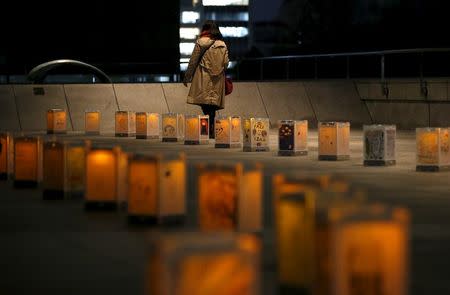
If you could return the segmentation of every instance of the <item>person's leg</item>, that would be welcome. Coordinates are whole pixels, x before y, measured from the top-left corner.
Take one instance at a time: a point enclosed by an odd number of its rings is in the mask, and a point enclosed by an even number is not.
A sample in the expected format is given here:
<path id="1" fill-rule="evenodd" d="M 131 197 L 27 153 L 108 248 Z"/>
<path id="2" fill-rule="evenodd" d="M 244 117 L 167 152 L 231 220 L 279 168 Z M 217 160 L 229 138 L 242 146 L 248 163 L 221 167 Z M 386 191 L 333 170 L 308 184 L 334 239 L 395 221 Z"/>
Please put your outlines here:
<path id="1" fill-rule="evenodd" d="M 209 137 L 211 138 L 215 138 L 215 131 L 214 126 L 215 118 L 217 107 L 213 105 L 202 105 L 201 107 L 204 114 L 205 115 L 209 115 Z"/>

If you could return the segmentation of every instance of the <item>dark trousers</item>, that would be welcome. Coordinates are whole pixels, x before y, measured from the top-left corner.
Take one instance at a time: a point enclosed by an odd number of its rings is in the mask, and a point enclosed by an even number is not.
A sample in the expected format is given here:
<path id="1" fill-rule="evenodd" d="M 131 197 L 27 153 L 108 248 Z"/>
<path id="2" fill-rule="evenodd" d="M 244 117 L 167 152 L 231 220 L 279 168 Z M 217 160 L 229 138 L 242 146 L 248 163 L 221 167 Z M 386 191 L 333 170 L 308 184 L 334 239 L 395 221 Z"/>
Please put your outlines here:
<path id="1" fill-rule="evenodd" d="M 215 132 L 214 125 L 217 108 L 217 106 L 213 105 L 201 105 L 202 110 L 204 114 L 205 115 L 209 115 L 209 137 L 211 138 L 215 138 Z"/>

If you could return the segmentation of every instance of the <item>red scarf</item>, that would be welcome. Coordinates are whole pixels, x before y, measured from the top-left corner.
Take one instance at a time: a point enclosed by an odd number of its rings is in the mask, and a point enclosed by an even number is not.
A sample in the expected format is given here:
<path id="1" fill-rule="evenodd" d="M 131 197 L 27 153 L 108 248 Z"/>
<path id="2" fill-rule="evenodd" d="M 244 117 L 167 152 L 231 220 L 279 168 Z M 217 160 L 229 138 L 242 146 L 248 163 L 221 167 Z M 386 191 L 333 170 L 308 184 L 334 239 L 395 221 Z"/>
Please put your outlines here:
<path id="1" fill-rule="evenodd" d="M 202 31 L 200 35 L 200 39 L 202 37 L 210 37 L 208 38 L 212 39 L 211 36 L 210 32 L 208 31 Z"/>

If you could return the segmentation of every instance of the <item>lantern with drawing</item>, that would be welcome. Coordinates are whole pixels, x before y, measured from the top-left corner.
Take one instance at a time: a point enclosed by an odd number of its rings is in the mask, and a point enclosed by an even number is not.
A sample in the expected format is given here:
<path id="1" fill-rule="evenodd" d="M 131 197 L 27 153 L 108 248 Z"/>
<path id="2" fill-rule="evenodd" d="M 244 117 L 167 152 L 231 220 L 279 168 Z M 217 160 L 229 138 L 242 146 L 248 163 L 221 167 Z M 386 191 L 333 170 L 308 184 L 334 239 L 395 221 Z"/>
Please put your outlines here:
<path id="1" fill-rule="evenodd" d="M 85 134 L 88 135 L 99 135 L 100 133 L 100 122 L 101 116 L 100 111 L 85 111 Z"/>
<path id="2" fill-rule="evenodd" d="M 319 153 L 318 160 L 348 160 L 350 157 L 349 141 L 350 139 L 350 122 L 319 122 L 319 143 L 318 141 L 319 149 Z"/>
<path id="3" fill-rule="evenodd" d="M 242 138 L 241 140 L 242 135 L 241 118 L 237 116 L 231 117 L 219 117 L 215 119 L 215 148 L 240 148 L 242 145 Z"/>
<path id="4" fill-rule="evenodd" d="M 154 113 L 138 112 L 136 115 L 136 139 L 160 139 L 161 133 L 161 117 L 158 113 Z"/>
<path id="5" fill-rule="evenodd" d="M 116 137 L 128 137 L 135 136 L 136 132 L 136 116 L 135 112 L 129 111 L 116 111 L 115 118 L 115 133 Z"/>
<path id="6" fill-rule="evenodd" d="M 243 126 L 243 151 L 247 152 L 264 151 L 269 151 L 269 132 L 270 124 L 268 118 L 252 118 L 248 119 L 244 119 Z"/>
<path id="7" fill-rule="evenodd" d="M 67 115 L 65 110 L 61 109 L 51 109 L 47 111 L 47 133 L 50 134 L 65 134 L 67 131 Z"/>
<path id="8" fill-rule="evenodd" d="M 450 128 L 416 128 L 416 171 L 433 171 L 448 170 L 450 167 L 450 141 L 449 136 Z"/>
<path id="9" fill-rule="evenodd" d="M 241 234 L 223 233 L 202 233 L 193 232 L 189 233 L 167 234 L 159 237 L 153 244 L 150 254 L 146 282 L 148 295 L 189 295 L 193 294 L 210 295 L 255 295 L 260 294 L 260 264 L 259 260 L 260 250 L 260 243 L 255 237 Z"/>
<path id="10" fill-rule="evenodd" d="M 396 125 L 363 125 L 363 131 L 364 135 L 363 137 L 364 143 L 363 147 L 364 155 L 364 166 L 384 166 L 395 165 L 396 161 L 395 156 Z"/>
<path id="11" fill-rule="evenodd" d="M 4 133 L 0 133 L 0 180 L 6 180 L 12 176 L 13 172 L 14 149 L 12 136 L 8 132 Z"/>
<path id="12" fill-rule="evenodd" d="M 14 140 L 14 187 L 36 187 L 42 182 L 42 141 L 40 137 L 33 137 L 24 136 L 20 137 L 16 137 Z"/>
<path id="13" fill-rule="evenodd" d="M 185 117 L 185 135 L 184 142 L 186 145 L 209 144 L 209 115 L 189 115 Z"/>
<path id="14" fill-rule="evenodd" d="M 177 142 L 183 140 L 185 131 L 184 130 L 184 114 L 168 113 L 162 115 L 162 142 Z"/>
<path id="15" fill-rule="evenodd" d="M 173 155 L 166 154 L 162 155 L 134 155 L 129 158 L 128 187 L 128 217 L 130 222 L 147 222 L 164 224 L 167 223 L 179 223 L 184 222 L 186 202 L 186 166 L 184 154 L 177 154 Z"/>
<path id="16" fill-rule="evenodd" d="M 293 120 L 282 120 L 278 122 L 279 128 L 279 133 L 278 137 L 279 141 L 279 147 L 278 156 L 288 156 L 305 155 L 308 153 L 307 149 L 308 129 L 308 121 L 306 120 L 299 121 Z"/>

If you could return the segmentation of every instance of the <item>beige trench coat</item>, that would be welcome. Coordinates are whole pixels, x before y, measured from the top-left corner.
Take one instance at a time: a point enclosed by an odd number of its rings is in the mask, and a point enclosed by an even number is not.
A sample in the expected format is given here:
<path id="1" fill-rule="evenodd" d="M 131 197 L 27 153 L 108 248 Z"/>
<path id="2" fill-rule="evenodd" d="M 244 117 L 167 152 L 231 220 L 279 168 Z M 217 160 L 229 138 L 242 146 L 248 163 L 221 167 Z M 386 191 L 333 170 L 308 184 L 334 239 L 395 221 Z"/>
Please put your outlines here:
<path id="1" fill-rule="evenodd" d="M 186 103 L 200 105 L 215 105 L 219 109 L 223 109 L 225 104 L 224 98 L 225 96 L 225 71 L 229 64 L 228 52 L 226 44 L 220 40 L 213 40 L 208 37 L 202 37 L 197 40 L 184 78 L 184 82 L 191 82 L 191 85 Z"/>

